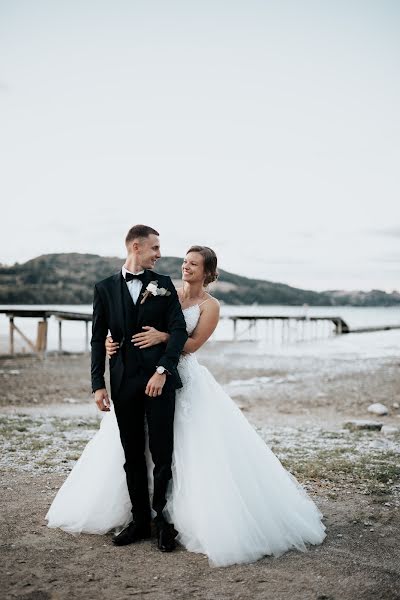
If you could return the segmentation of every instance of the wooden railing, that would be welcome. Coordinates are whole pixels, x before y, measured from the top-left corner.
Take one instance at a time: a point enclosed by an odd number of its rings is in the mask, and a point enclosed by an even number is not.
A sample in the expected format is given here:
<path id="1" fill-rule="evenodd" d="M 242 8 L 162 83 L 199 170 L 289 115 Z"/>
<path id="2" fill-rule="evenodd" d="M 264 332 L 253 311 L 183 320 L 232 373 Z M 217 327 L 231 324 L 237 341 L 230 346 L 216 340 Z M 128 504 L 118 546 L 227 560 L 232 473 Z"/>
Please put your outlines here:
<path id="1" fill-rule="evenodd" d="M 47 343 L 48 319 L 53 316 L 58 320 L 58 351 L 62 353 L 62 325 L 63 321 L 81 321 L 85 323 L 85 341 L 84 350 L 89 351 L 89 331 L 88 326 L 92 319 L 92 314 L 55 310 L 29 309 L 14 309 L 6 309 L 0 310 L 0 314 L 5 314 L 9 320 L 9 353 L 14 356 L 15 350 L 15 333 L 18 333 L 27 344 L 32 351 L 43 357 L 47 354 Z M 38 321 L 36 341 L 32 342 L 19 327 L 18 328 L 13 320 L 17 317 L 42 319 Z"/>

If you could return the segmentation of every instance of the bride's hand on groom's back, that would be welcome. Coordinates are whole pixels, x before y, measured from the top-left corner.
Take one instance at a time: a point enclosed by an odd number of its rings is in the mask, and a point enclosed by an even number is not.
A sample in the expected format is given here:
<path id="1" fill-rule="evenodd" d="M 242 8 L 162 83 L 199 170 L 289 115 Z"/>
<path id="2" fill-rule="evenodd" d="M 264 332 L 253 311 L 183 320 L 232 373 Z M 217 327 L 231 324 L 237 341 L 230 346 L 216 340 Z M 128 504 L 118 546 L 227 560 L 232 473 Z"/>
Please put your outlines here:
<path id="1" fill-rule="evenodd" d="M 164 332 L 158 331 L 156 328 L 148 326 L 141 327 L 144 331 L 136 334 L 132 336 L 131 340 L 134 345 L 139 348 L 148 348 L 152 346 L 168 342 L 169 334 Z"/>

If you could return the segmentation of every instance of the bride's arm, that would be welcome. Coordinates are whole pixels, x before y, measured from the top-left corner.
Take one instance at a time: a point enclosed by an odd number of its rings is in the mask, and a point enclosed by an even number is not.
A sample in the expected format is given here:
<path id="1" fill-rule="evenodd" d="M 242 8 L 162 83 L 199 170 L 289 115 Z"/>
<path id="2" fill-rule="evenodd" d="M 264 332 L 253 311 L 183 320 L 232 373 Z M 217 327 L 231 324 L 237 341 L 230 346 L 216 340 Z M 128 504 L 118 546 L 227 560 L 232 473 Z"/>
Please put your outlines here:
<path id="1" fill-rule="evenodd" d="M 216 328 L 219 321 L 220 307 L 219 302 L 214 298 L 205 304 L 198 323 L 195 329 L 184 345 L 183 352 L 188 353 L 192 353 L 198 350 L 209 338 Z M 139 333 L 132 336 L 132 341 L 138 348 L 147 348 L 159 343 L 167 343 L 169 338 L 169 333 L 159 331 L 155 328 L 146 326 L 143 333 Z M 106 347 L 112 346 L 107 342 Z"/>
<path id="2" fill-rule="evenodd" d="M 139 333 L 132 336 L 131 341 L 134 345 L 140 348 L 148 348 L 155 345 L 168 342 L 170 335 L 165 332 L 159 331 L 153 327 L 145 326 L 142 333 Z M 119 349 L 119 344 L 113 341 L 112 337 L 108 336 L 105 341 L 105 346 L 107 355 L 109 358 L 115 354 Z"/>
<path id="3" fill-rule="evenodd" d="M 201 313 L 199 320 L 195 329 L 184 345 L 183 351 L 186 353 L 192 353 L 197 351 L 210 337 L 218 325 L 220 313 L 220 306 L 218 300 L 211 298 L 209 302 L 205 303 L 204 307 Z"/>
<path id="4" fill-rule="evenodd" d="M 140 348 L 146 348 L 162 343 L 168 343 L 169 338 L 171 334 L 161 331 L 160 331 L 153 327 L 149 326 L 143 326 L 142 329 L 143 331 L 132 336 L 131 340 L 134 345 Z"/>

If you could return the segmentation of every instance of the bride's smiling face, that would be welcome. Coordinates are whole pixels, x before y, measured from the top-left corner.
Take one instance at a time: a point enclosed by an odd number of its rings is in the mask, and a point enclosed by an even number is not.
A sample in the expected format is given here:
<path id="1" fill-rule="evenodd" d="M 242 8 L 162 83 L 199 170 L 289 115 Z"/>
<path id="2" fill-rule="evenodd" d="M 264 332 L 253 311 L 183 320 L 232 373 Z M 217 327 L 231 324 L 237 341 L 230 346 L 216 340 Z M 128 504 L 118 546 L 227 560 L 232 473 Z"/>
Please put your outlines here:
<path id="1" fill-rule="evenodd" d="M 204 282 L 205 275 L 204 268 L 204 258 L 200 253 L 196 252 L 189 252 L 186 256 L 183 261 L 182 268 L 182 280 L 191 283 Z"/>

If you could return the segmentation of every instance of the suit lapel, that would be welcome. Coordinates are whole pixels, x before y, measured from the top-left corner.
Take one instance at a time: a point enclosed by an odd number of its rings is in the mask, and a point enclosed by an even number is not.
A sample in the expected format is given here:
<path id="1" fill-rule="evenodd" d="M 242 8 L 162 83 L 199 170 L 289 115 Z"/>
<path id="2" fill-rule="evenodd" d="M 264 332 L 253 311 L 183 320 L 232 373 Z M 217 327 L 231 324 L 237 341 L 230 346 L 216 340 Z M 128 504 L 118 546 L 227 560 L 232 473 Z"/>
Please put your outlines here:
<path id="1" fill-rule="evenodd" d="M 124 320 L 123 295 L 123 289 L 122 285 L 125 284 L 123 278 L 121 271 L 115 275 L 113 283 L 113 298 L 115 298 L 115 309 L 116 319 L 119 327 L 121 331 L 121 336 L 125 335 L 124 334 L 124 330 L 125 326 Z"/>
<path id="2" fill-rule="evenodd" d="M 139 296 L 136 304 L 137 308 L 137 322 L 138 326 L 140 325 L 142 320 L 145 307 L 145 303 L 149 300 L 147 299 L 142 305 L 141 302 L 143 298 L 143 295 L 146 290 L 148 283 L 154 279 L 154 273 L 150 270 L 145 270 L 145 277 Z"/>

